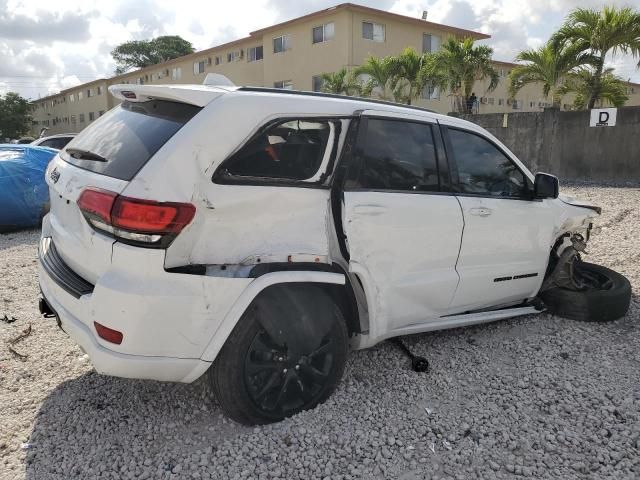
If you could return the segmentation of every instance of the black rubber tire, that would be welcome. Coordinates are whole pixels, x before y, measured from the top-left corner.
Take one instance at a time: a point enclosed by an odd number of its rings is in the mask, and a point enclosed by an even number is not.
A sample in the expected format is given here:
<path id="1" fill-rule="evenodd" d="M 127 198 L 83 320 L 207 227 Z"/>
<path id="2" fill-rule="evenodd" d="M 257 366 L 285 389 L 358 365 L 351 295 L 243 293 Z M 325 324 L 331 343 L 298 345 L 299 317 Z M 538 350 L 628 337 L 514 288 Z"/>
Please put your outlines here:
<path id="1" fill-rule="evenodd" d="M 266 288 L 256 299 L 243 315 L 227 340 L 209 371 L 211 384 L 221 408 L 226 415 L 238 423 L 249 425 L 273 423 L 324 402 L 334 391 L 342 376 L 348 353 L 348 334 L 345 321 L 340 310 L 330 296 L 320 286 L 301 284 L 287 284 Z M 244 375 L 245 361 L 252 343 L 260 333 L 265 331 L 264 325 L 274 325 L 273 320 L 278 317 L 276 329 L 282 332 L 284 326 L 293 329 L 298 337 L 311 338 L 314 333 L 314 325 L 322 324 L 326 335 L 331 335 L 331 339 L 336 342 L 337 354 L 334 356 L 326 382 L 312 400 L 300 407 L 285 413 L 267 413 L 256 405 L 252 399 Z"/>
<path id="2" fill-rule="evenodd" d="M 553 288 L 541 293 L 540 297 L 547 307 L 549 312 L 558 316 L 570 319 L 589 322 L 604 322 L 616 320 L 624 316 L 628 310 L 631 298 L 631 286 L 629 280 L 619 273 L 602 266 L 581 261 L 578 268 L 591 271 L 607 277 L 611 282 L 611 288 L 604 290 L 594 290 L 576 291 L 560 288 Z"/>

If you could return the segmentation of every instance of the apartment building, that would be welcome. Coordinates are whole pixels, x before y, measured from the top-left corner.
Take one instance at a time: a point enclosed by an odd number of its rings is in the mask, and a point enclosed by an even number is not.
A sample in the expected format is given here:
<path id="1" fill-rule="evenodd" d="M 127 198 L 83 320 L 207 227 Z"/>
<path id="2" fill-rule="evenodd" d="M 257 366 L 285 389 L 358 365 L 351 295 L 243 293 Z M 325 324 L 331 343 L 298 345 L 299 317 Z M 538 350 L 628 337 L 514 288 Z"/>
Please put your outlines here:
<path id="1" fill-rule="evenodd" d="M 38 134 L 44 126 L 49 134 L 79 131 L 119 102 L 108 93 L 108 86 L 116 84 L 201 84 L 208 72 L 222 73 L 238 85 L 258 86 L 311 91 L 318 91 L 322 88 L 321 74 L 362 65 L 370 55 L 378 57 L 397 54 L 407 47 L 412 47 L 419 52 L 435 52 L 448 37 L 462 38 L 471 37 L 477 40 L 490 39 L 489 35 L 358 5 L 346 3 L 249 33 L 247 37 L 159 64 L 110 78 L 93 81 L 35 101 L 33 134 Z M 509 99 L 507 84 L 508 73 L 516 64 L 506 62 L 494 61 L 495 66 L 500 76 L 499 86 L 489 93 L 486 80 L 477 82 L 474 91 L 478 99 L 477 112 L 482 113 L 521 111 L 540 111 L 551 101 L 543 96 L 541 86 L 529 85 L 522 89 L 513 101 Z M 452 97 L 433 88 L 426 88 L 416 104 L 441 113 L 452 111 Z M 628 87 L 629 105 L 640 105 L 640 85 L 629 83 Z M 573 99 L 567 95 L 563 108 L 570 108 Z"/>

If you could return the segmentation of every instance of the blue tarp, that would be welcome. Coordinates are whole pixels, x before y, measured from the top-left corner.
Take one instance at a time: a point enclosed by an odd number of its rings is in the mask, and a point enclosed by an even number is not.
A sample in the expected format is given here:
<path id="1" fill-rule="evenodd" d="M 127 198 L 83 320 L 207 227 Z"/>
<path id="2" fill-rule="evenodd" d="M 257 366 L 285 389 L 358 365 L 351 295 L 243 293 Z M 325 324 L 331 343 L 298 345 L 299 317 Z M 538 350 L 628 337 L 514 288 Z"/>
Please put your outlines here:
<path id="1" fill-rule="evenodd" d="M 42 217 L 46 213 L 49 203 L 49 194 L 44 175 L 49 162 L 58 152 L 53 149 L 28 145 L 8 144 L 0 144 L 0 232 L 39 225 Z"/>

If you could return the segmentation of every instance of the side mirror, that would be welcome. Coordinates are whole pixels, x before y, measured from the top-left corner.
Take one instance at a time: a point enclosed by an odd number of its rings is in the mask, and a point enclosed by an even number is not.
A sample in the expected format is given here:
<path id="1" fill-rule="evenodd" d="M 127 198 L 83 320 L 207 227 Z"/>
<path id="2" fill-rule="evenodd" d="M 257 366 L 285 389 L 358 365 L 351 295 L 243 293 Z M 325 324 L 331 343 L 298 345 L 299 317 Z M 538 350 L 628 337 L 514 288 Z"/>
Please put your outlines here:
<path id="1" fill-rule="evenodd" d="M 546 173 L 536 173 L 534 184 L 534 198 L 538 199 L 553 198 L 557 198 L 559 194 L 559 182 L 557 177 Z"/>

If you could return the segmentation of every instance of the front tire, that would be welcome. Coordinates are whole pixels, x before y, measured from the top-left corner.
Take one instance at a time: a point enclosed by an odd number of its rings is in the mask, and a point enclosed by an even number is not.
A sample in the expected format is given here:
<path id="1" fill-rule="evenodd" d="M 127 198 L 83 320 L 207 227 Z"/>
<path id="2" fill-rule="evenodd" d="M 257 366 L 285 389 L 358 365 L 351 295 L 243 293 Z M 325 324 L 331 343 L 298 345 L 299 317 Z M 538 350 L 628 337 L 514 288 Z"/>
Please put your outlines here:
<path id="1" fill-rule="evenodd" d="M 237 422 L 248 425 L 273 423 L 322 403 L 333 393 L 342 376 L 348 352 L 348 335 L 345 321 L 340 310 L 329 296 L 321 287 L 312 285 L 289 284 L 270 287 L 261 293 L 243 315 L 224 345 L 210 370 L 210 379 L 220 405 L 225 414 Z"/>
<path id="2" fill-rule="evenodd" d="M 557 287 L 541 292 L 540 297 L 547 307 L 550 313 L 569 319 L 591 322 L 603 322 L 616 320 L 624 316 L 628 310 L 631 298 L 631 286 L 629 280 L 621 274 L 602 266 L 585 262 L 577 262 L 575 266 L 575 274 L 584 280 L 584 284 L 589 286 L 583 290 L 573 290 Z"/>

